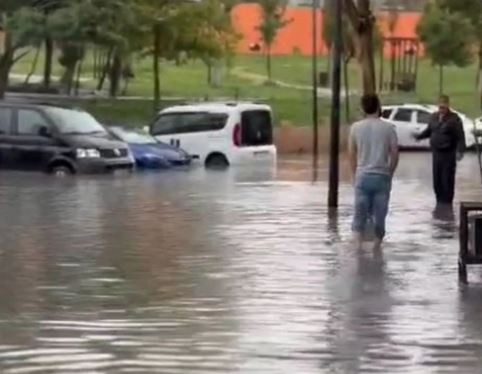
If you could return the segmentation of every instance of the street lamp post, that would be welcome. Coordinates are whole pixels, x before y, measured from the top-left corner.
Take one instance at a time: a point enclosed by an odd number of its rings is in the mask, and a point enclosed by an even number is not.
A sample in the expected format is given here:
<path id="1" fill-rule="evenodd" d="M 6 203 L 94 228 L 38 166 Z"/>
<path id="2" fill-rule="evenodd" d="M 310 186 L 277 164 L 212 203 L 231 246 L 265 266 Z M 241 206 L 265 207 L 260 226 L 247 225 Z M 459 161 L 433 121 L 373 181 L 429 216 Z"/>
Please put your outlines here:
<path id="1" fill-rule="evenodd" d="M 331 123 L 330 155 L 329 176 L 329 183 L 328 204 L 329 208 L 338 208 L 338 202 L 339 167 L 340 121 L 340 100 L 341 78 L 341 66 L 342 44 L 342 0 L 336 0 L 335 15 L 335 27 L 334 40 L 333 61 L 332 94 Z"/>
<path id="2" fill-rule="evenodd" d="M 319 153 L 318 134 L 318 77 L 317 79 L 318 72 L 317 45 L 318 47 L 317 38 L 318 40 L 317 29 L 317 17 L 319 0 L 313 0 L 312 3 L 312 74 L 312 109 L 313 131 L 313 179 L 317 180 L 318 164 Z"/>

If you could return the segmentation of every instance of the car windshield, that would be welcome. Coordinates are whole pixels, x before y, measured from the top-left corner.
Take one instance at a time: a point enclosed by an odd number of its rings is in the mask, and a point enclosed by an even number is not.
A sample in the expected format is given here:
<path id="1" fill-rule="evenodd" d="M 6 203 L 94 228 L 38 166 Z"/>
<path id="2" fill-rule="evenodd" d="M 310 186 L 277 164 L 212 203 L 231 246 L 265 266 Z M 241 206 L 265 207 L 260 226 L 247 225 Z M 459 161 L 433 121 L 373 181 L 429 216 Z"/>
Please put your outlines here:
<path id="1" fill-rule="evenodd" d="M 113 132 L 126 143 L 137 144 L 154 144 L 158 142 L 152 137 L 150 135 L 134 131 L 130 131 L 121 129 L 113 129 Z"/>
<path id="2" fill-rule="evenodd" d="M 106 133 L 105 128 L 92 116 L 88 113 L 84 111 L 72 109 L 54 108 L 47 108 L 46 111 L 54 120 L 60 133 L 65 134 L 72 134 L 79 135 L 101 133 Z"/>

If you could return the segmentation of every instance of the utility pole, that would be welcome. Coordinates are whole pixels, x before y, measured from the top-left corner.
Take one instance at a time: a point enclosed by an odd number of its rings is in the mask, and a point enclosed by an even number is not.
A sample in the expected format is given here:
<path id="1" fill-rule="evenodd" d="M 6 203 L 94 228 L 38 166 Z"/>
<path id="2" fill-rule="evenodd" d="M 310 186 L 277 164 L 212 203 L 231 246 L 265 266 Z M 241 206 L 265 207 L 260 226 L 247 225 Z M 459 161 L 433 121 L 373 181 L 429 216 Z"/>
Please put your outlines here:
<path id="1" fill-rule="evenodd" d="M 328 204 L 329 208 L 338 208 L 338 202 L 339 168 L 339 154 L 340 132 L 340 106 L 341 72 L 342 40 L 342 0 L 336 0 L 335 15 L 335 27 L 333 53 L 332 101 L 331 120 L 331 136 L 330 153 L 329 176 L 329 185 Z"/>
<path id="2" fill-rule="evenodd" d="M 312 4 L 312 43 L 312 102 L 313 138 L 313 179 L 317 180 L 319 151 L 318 137 L 318 60 L 317 56 L 318 50 L 317 45 L 318 33 L 317 29 L 318 19 L 319 0 L 313 0 Z"/>

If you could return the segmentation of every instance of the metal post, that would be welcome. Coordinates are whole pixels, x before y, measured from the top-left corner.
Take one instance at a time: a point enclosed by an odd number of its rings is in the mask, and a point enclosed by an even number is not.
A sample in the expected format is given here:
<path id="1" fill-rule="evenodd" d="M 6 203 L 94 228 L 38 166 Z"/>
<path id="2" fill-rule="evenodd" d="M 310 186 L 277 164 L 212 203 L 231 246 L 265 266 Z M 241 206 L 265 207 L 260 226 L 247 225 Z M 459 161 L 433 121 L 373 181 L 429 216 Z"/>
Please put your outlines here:
<path id="1" fill-rule="evenodd" d="M 334 48 L 333 55 L 333 68 L 332 91 L 331 129 L 330 163 L 328 205 L 331 209 L 338 207 L 338 195 L 339 173 L 339 154 L 340 122 L 340 99 L 341 77 L 342 34 L 342 0 L 336 0 L 335 19 Z"/>
<path id="2" fill-rule="evenodd" d="M 318 37 L 317 32 L 317 23 L 318 0 L 313 0 L 312 5 L 312 21 L 313 25 L 312 34 L 312 92 L 313 97 L 312 100 L 313 138 L 313 166 L 314 180 L 317 180 L 318 160 L 319 149 L 318 138 L 318 76 L 318 69 L 317 52 L 318 54 L 317 45 L 317 41 Z"/>

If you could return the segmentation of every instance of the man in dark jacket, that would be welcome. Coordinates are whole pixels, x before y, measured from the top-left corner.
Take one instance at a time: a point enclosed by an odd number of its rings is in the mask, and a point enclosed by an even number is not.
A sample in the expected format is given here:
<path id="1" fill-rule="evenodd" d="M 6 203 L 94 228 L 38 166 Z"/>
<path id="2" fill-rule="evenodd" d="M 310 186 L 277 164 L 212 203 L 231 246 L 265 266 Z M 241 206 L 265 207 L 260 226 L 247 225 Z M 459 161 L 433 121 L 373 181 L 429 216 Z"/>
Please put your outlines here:
<path id="1" fill-rule="evenodd" d="M 452 204 L 454 195 L 456 167 L 456 163 L 462 159 L 465 149 L 465 136 L 462 121 L 458 115 L 450 110 L 450 101 L 448 96 L 442 95 L 439 99 L 439 110 L 431 116 L 428 126 L 422 133 L 415 135 L 416 140 L 420 140 L 430 138 L 430 144 L 433 155 L 433 186 L 438 204 Z"/>

